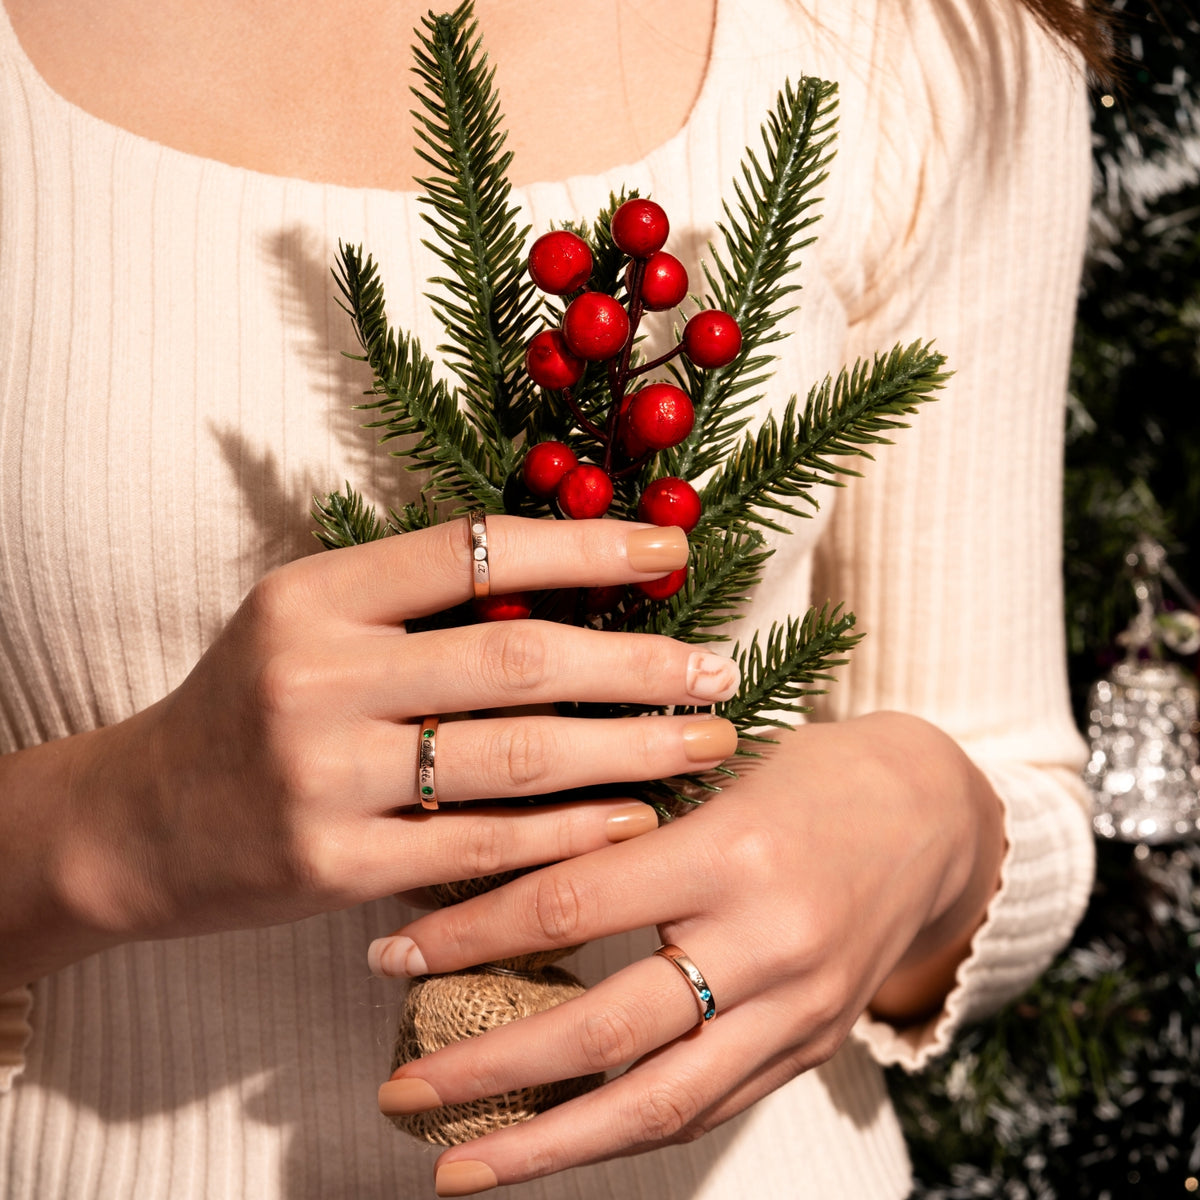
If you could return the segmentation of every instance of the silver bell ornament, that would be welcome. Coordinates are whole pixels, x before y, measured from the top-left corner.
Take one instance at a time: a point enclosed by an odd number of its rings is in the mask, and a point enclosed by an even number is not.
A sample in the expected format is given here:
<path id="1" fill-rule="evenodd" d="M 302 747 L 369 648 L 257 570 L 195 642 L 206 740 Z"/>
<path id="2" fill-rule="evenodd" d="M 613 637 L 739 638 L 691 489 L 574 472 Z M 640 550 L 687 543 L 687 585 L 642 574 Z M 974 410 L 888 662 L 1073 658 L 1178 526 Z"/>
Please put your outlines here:
<path id="1" fill-rule="evenodd" d="M 1093 795 L 1093 825 L 1099 837 L 1149 844 L 1200 838 L 1200 752 L 1196 680 L 1176 662 L 1163 660 L 1163 648 L 1188 656 L 1200 649 L 1200 618 L 1196 614 L 1196 601 L 1167 565 L 1165 550 L 1148 537 L 1132 548 L 1127 560 L 1133 569 L 1138 612 L 1119 640 L 1126 647 L 1126 658 L 1090 689 L 1087 708 L 1090 757 L 1083 775 Z M 1181 596 L 1192 611 L 1164 609 L 1162 590 L 1164 578 Z"/>

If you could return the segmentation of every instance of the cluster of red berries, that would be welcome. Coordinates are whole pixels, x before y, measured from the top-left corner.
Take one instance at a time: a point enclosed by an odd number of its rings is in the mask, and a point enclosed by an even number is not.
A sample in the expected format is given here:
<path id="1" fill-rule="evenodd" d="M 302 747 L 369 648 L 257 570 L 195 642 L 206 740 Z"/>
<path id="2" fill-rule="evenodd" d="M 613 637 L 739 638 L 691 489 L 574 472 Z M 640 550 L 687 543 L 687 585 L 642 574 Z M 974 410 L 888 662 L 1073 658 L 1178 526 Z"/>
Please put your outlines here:
<path id="1" fill-rule="evenodd" d="M 696 414 L 687 393 L 673 383 L 652 382 L 627 391 L 630 381 L 680 354 L 705 370 L 725 366 L 737 357 L 743 340 L 735 318 L 720 310 L 700 311 L 687 322 L 680 343 L 653 363 L 630 368 L 631 348 L 643 313 L 669 310 L 687 296 L 688 278 L 684 264 L 663 249 L 670 228 L 666 212 L 655 202 L 635 197 L 618 207 L 611 220 L 612 242 L 630 260 L 624 274 L 625 304 L 602 292 L 585 290 L 593 270 L 592 252 L 584 239 L 566 230 L 549 232 L 535 240 L 529 255 L 529 272 L 536 286 L 555 297 L 578 293 L 567 305 L 559 328 L 540 331 L 528 344 L 524 365 L 538 386 L 562 391 L 584 429 L 595 437 L 601 450 L 600 463 L 581 462 L 563 442 L 541 442 L 528 449 L 522 468 L 523 481 L 532 495 L 555 503 L 564 516 L 575 519 L 602 517 L 614 499 L 613 475 L 636 471 L 656 452 L 681 444 L 692 431 Z M 701 504 L 695 489 L 684 479 L 669 476 L 647 485 L 639 501 L 638 518 L 657 525 L 678 525 L 689 533 L 700 520 Z M 581 382 L 588 362 L 607 363 L 611 410 L 604 427 L 586 419 L 574 403 L 571 391 Z M 663 599 L 682 588 L 685 573 L 681 571 L 640 587 L 646 595 Z"/>

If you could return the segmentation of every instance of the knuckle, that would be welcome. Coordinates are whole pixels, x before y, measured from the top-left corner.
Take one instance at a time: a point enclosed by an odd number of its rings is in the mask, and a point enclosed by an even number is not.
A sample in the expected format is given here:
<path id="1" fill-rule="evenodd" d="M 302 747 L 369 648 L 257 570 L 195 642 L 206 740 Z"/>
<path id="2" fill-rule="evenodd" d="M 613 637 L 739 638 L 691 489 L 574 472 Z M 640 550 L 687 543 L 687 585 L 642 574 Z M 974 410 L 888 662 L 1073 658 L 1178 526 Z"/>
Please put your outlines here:
<path id="1" fill-rule="evenodd" d="M 584 923 L 584 903 L 578 887 L 568 875 L 551 870 L 540 872 L 533 897 L 532 914 L 537 928 L 550 944 L 570 944 L 576 940 Z"/>
<path id="2" fill-rule="evenodd" d="M 535 621 L 498 622 L 486 628 L 480 657 L 481 669 L 486 677 L 485 682 L 505 692 L 520 694 L 538 689 L 546 681 L 548 656 L 545 631 Z"/>
<path id="3" fill-rule="evenodd" d="M 637 1101 L 636 1121 L 645 1139 L 653 1143 L 670 1142 L 688 1138 L 688 1131 L 699 1114 L 696 1101 L 672 1087 L 660 1085 L 643 1094 Z"/>
<path id="4" fill-rule="evenodd" d="M 287 867 L 292 888 L 296 893 L 307 896 L 322 905 L 334 904 L 342 899 L 346 877 L 345 865 L 336 839 L 313 831 L 306 834 L 293 834 L 289 850 Z"/>
<path id="5" fill-rule="evenodd" d="M 590 1070 L 599 1071 L 617 1067 L 635 1058 L 640 1050 L 641 1041 L 638 1024 L 629 1012 L 620 1008 L 612 1008 L 602 1011 L 590 1013 L 583 1021 L 580 1031 L 580 1042 L 585 1062 Z"/>
<path id="6" fill-rule="evenodd" d="M 730 877 L 754 885 L 765 887 L 771 886 L 775 880 L 776 862 L 779 855 L 779 837 L 768 829 L 756 826 L 744 826 L 728 832 L 729 837 L 722 842 L 721 855 Z"/>
<path id="7" fill-rule="evenodd" d="M 548 734 L 533 718 L 508 722 L 496 736 L 494 759 L 500 780 L 507 788 L 520 792 L 532 791 L 546 777 L 551 759 L 551 751 Z"/>
<path id="8" fill-rule="evenodd" d="M 242 604 L 243 611 L 253 624 L 272 628 L 291 619 L 297 604 L 295 580 L 295 571 L 290 564 L 270 572 L 258 580 L 250 590 Z"/>
<path id="9" fill-rule="evenodd" d="M 273 655 L 262 664 L 257 675 L 255 690 L 258 708 L 265 713 L 281 716 L 293 716 L 306 705 L 316 674 L 313 664 L 297 652 L 284 651 Z"/>
<path id="10" fill-rule="evenodd" d="M 459 864 L 467 879 L 494 873 L 508 863 L 510 847 L 513 841 L 508 823 L 487 819 L 463 821 L 462 843 L 459 854 Z"/>
<path id="11" fill-rule="evenodd" d="M 630 675 L 638 684 L 644 694 L 659 695 L 676 690 L 682 682 L 684 673 L 679 662 L 680 646 L 670 638 L 659 635 L 635 635 L 636 639 L 629 643 L 627 665 Z"/>

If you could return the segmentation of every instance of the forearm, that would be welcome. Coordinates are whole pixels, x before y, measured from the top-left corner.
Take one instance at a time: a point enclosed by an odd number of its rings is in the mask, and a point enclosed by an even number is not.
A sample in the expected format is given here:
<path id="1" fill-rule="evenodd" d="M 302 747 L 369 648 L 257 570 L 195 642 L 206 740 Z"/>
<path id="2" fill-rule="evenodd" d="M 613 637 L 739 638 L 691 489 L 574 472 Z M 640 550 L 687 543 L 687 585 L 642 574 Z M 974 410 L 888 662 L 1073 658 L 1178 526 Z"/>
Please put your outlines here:
<path id="1" fill-rule="evenodd" d="M 108 846 L 99 845 L 94 835 L 96 811 L 113 809 L 108 794 L 114 785 L 134 790 L 140 785 L 128 770 L 138 757 L 125 758 L 124 783 L 118 783 L 110 751 L 135 732 L 117 727 L 52 741 L 33 748 L 0 756 L 0 948 L 0 992 L 26 983 L 132 936 L 132 919 L 121 882 L 134 876 L 120 844 L 136 857 L 132 839 L 125 840 L 117 828 Z"/>

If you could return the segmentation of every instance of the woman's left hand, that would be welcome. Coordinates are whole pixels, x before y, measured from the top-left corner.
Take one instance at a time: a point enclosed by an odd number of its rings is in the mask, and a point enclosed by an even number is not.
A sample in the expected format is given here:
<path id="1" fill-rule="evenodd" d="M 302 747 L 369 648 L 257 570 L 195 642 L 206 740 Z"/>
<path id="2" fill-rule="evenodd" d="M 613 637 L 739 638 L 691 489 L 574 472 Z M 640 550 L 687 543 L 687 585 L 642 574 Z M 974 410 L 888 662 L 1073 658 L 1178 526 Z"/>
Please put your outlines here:
<path id="1" fill-rule="evenodd" d="M 988 782 L 951 739 L 918 718 L 879 712 L 840 724 L 808 724 L 788 733 L 721 796 L 650 834 L 544 868 L 472 900 L 422 916 L 372 951 L 372 964 L 393 974 L 442 973 L 541 949 L 563 947 L 654 925 L 665 942 L 679 945 L 703 973 L 716 999 L 717 1017 L 698 1028 L 698 995 L 673 965 L 657 955 L 635 962 L 567 1003 L 404 1065 L 379 1092 L 384 1112 L 412 1112 L 634 1064 L 619 1077 L 530 1121 L 447 1151 L 438 1162 L 438 1194 L 460 1194 L 546 1175 L 569 1167 L 693 1139 L 833 1054 L 867 1006 L 901 1023 L 936 1011 L 996 888 L 1004 845 L 1000 806 Z"/>

